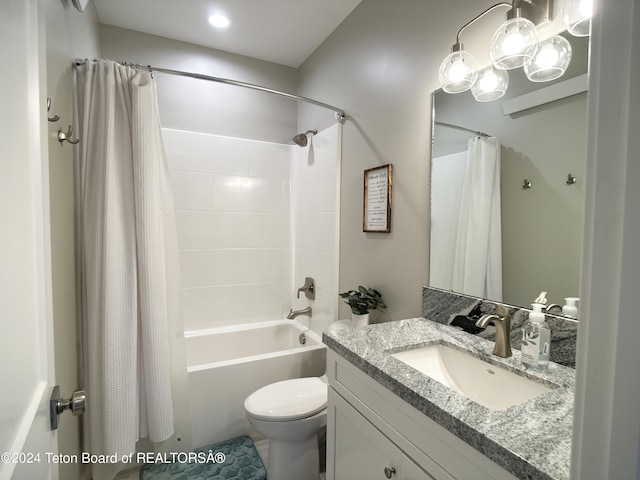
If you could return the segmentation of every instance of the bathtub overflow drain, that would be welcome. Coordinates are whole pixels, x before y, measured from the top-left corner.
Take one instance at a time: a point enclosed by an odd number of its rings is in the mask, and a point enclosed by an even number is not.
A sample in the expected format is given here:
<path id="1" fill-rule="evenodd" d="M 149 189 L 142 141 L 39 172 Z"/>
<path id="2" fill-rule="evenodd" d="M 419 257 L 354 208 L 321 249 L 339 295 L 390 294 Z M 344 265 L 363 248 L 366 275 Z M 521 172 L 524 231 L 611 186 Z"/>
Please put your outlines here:
<path id="1" fill-rule="evenodd" d="M 299 336 L 299 343 L 303 345 L 306 344 L 306 337 L 304 333 L 301 333 Z"/>

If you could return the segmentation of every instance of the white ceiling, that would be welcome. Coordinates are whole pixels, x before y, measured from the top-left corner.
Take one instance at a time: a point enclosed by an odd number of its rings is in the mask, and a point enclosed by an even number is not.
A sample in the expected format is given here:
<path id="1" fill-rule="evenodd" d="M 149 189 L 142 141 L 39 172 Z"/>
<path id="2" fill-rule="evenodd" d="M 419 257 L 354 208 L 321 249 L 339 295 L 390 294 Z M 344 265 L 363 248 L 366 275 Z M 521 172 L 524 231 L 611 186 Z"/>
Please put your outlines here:
<path id="1" fill-rule="evenodd" d="M 298 68 L 351 12 L 362 0 L 94 0 L 100 22 L 107 24 L 213 48 L 293 67 Z M 220 12 L 227 14 L 232 24 L 224 30 L 214 29 L 208 22 L 208 16 Z"/>

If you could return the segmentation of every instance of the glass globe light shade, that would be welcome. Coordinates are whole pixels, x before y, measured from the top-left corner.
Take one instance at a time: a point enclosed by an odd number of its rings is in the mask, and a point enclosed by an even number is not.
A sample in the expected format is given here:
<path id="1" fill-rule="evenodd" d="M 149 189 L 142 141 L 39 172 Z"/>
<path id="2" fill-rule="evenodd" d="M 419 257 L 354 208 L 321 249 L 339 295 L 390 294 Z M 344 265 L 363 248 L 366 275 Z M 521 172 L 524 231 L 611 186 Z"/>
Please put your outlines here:
<path id="1" fill-rule="evenodd" d="M 572 50 L 570 43 L 562 36 L 557 35 L 545 41 L 540 43 L 537 52 L 532 61 L 524 66 L 525 73 L 528 79 L 533 82 L 543 82 L 553 80 L 562 76 L 565 72 L 571 60 Z"/>
<path id="2" fill-rule="evenodd" d="M 538 44 L 535 26 L 531 21 L 521 17 L 515 17 L 506 21 L 497 29 L 492 38 L 490 44 L 490 57 L 495 68 L 503 70 L 507 70 L 521 67 L 531 61 L 537 50 Z"/>
<path id="3" fill-rule="evenodd" d="M 479 72 L 475 83 L 471 89 L 471 91 L 475 99 L 479 102 L 486 102 L 495 100 L 502 97 L 506 92 L 509 81 L 508 72 L 504 70 L 498 70 L 491 66 L 484 69 Z"/>
<path id="4" fill-rule="evenodd" d="M 442 87 L 445 92 L 454 94 L 463 92 L 469 90 L 476 80 L 477 72 L 476 62 L 472 55 L 463 50 L 459 50 L 452 53 L 445 58 L 439 69 L 439 80 Z"/>
<path id="5" fill-rule="evenodd" d="M 593 13 L 593 0 L 566 0 L 563 9 L 563 14 L 562 14 L 564 23 L 570 33 L 575 36 L 589 36 L 591 18 Z"/>

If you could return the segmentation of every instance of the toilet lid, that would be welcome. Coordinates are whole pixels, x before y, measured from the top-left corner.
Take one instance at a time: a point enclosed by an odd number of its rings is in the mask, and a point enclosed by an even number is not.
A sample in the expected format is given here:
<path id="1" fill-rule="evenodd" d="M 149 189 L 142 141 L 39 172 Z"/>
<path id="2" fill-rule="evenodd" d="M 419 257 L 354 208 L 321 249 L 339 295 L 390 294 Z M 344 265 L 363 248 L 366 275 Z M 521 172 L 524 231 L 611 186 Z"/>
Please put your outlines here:
<path id="1" fill-rule="evenodd" d="M 323 410 L 327 404 L 327 385 L 316 377 L 310 377 L 287 380 L 274 383 L 261 388 L 247 397 L 244 404 L 246 412 L 253 417 L 258 419 L 276 421 L 283 421 L 309 417 Z"/>

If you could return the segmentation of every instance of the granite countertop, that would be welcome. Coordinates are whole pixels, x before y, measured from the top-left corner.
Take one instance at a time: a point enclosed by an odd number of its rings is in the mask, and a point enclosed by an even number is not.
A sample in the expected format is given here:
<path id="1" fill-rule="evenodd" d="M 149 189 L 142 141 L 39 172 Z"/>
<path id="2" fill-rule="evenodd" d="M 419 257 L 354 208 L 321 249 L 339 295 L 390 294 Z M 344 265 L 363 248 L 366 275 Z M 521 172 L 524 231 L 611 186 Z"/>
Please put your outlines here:
<path id="1" fill-rule="evenodd" d="M 541 372 L 524 370 L 520 362 L 520 351 L 514 350 L 511 358 L 505 359 L 492 355 L 494 343 L 449 326 L 422 318 L 416 318 L 366 326 L 351 330 L 342 330 L 322 335 L 326 345 L 375 380 L 452 433 L 520 479 L 569 479 L 573 415 L 575 370 L 551 362 L 548 369 Z M 503 411 L 493 411 L 455 392 L 390 355 L 396 352 L 440 342 L 444 342 L 456 348 L 463 349 L 496 365 L 534 378 L 552 388 L 549 392 Z"/>

